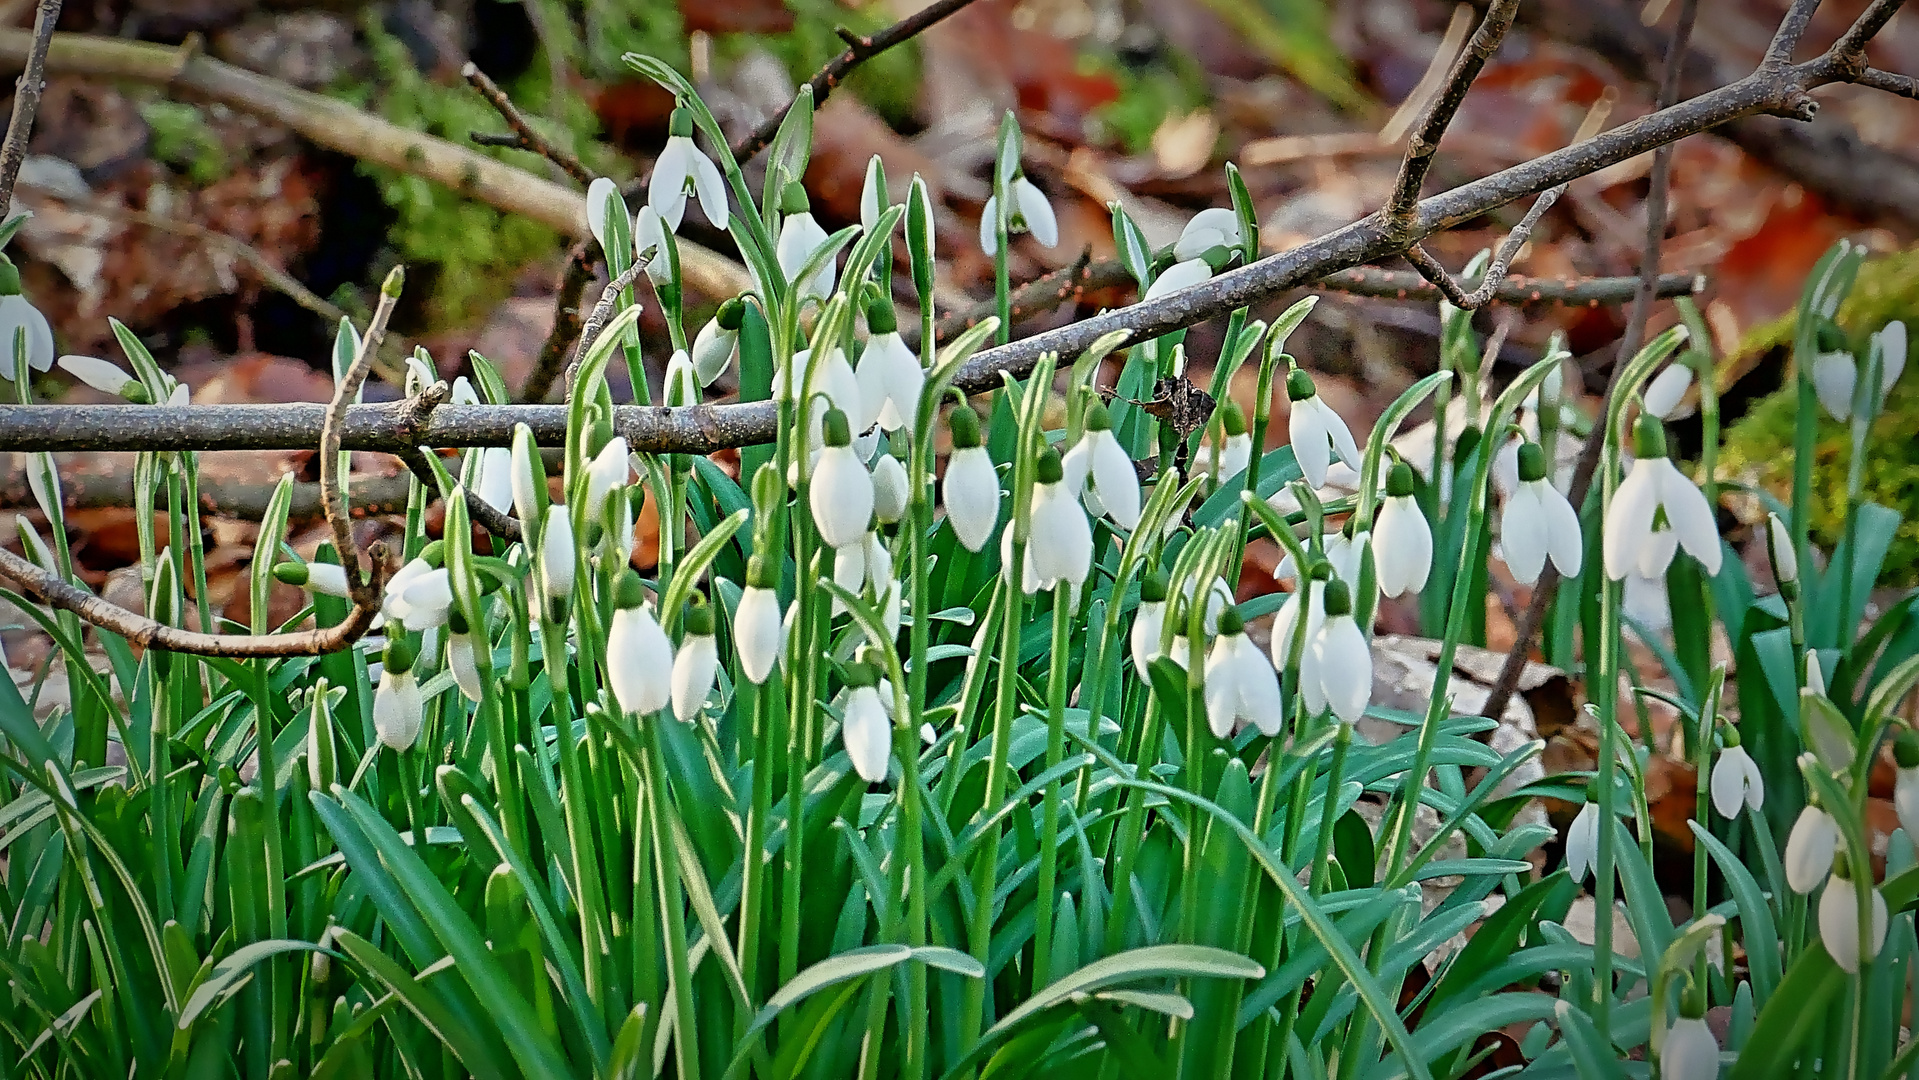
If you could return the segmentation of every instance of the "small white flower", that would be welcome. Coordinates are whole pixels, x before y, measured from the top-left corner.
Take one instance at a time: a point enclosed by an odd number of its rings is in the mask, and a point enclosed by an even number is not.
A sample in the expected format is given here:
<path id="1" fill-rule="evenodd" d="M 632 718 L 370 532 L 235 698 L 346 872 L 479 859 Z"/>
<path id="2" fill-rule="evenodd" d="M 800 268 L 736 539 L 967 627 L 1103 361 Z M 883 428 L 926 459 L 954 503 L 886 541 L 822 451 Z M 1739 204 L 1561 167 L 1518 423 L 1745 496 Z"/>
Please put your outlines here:
<path id="1" fill-rule="evenodd" d="M 693 118 L 689 110 L 677 107 L 670 118 L 669 139 L 655 163 L 649 184 L 648 204 L 676 233 L 681 225 L 689 190 L 696 196 L 702 211 L 714 226 L 723 231 L 728 228 L 728 212 L 725 181 L 719 169 L 692 141 Z"/>
<path id="2" fill-rule="evenodd" d="M 1874 339 L 1881 347 L 1881 395 L 1888 393 L 1903 372 L 1907 360 L 1908 348 L 1906 325 L 1896 320 L 1887 323 L 1882 329 L 1874 334 Z"/>
<path id="3" fill-rule="evenodd" d="M 628 483 L 632 470 L 627 441 L 622 436 L 614 436 L 587 465 L 586 476 L 585 509 L 588 521 L 598 521 L 609 494 Z"/>
<path id="4" fill-rule="evenodd" d="M 477 663 L 475 642 L 469 633 L 454 632 L 448 635 L 448 666 L 461 692 L 469 701 L 477 703 L 482 700 L 484 689 Z"/>
<path id="5" fill-rule="evenodd" d="M 1721 565 L 1721 545 L 1711 509 L 1702 492 L 1666 458 L 1664 435 L 1656 418 L 1644 414 L 1639 420 L 1635 440 L 1637 459 L 1628 475 L 1615 492 L 1604 523 L 1603 548 L 1606 573 L 1614 580 L 1622 580 L 1637 563 L 1643 577 L 1663 576 L 1665 566 L 1652 567 L 1641 561 L 1653 542 L 1655 521 L 1662 509 L 1677 543 L 1698 560 L 1709 577 L 1718 573 Z"/>
<path id="6" fill-rule="evenodd" d="M 1013 180 L 1012 193 L 1014 206 L 1009 215 L 1009 234 L 1027 230 L 1043 246 L 1050 248 L 1058 244 L 1058 226 L 1054 212 L 1044 193 L 1022 175 Z M 997 254 L 997 195 L 989 196 L 982 211 L 980 237 L 982 251 L 989 256 Z"/>
<path id="7" fill-rule="evenodd" d="M 449 570 L 442 567 L 418 575 L 409 581 L 401 594 L 402 615 L 397 618 L 409 631 L 421 631 L 443 625 L 447 622 L 453 599 Z"/>
<path id="8" fill-rule="evenodd" d="M 1838 967 L 1848 974 L 1857 974 L 1863 962 L 1876 958 L 1886 939 L 1889 921 L 1887 904 L 1878 889 L 1868 884 L 1870 921 L 1865 934 L 1865 954 L 1861 954 L 1861 930 L 1858 914 L 1858 882 L 1836 871 L 1827 883 L 1819 904 L 1818 921 L 1822 943 Z"/>
<path id="9" fill-rule="evenodd" d="M 1692 383 L 1693 373 L 1690 367 L 1680 362 L 1673 362 L 1664 368 L 1646 387 L 1642 395 L 1644 411 L 1662 420 L 1671 419 L 1676 413 Z"/>
<path id="10" fill-rule="evenodd" d="M 516 518 L 524 525 L 532 525 L 541 522 L 541 485 L 545 474 L 529 427 L 523 423 L 517 425 L 510 453 L 510 485 Z"/>
<path id="11" fill-rule="evenodd" d="M 671 702 L 674 661 L 672 645 L 643 598 L 644 590 L 637 575 L 629 569 L 622 573 L 615 602 L 620 605 L 614 612 L 607 632 L 606 655 L 607 682 L 622 710 L 628 714 L 649 715 L 666 707 Z"/>
<path id="12" fill-rule="evenodd" d="M 1141 601 L 1136 611 L 1129 641 L 1132 660 L 1140 681 L 1150 683 L 1149 664 L 1159 656 L 1166 611 L 1165 595 L 1167 583 L 1156 574 L 1141 584 Z"/>
<path id="13" fill-rule="evenodd" d="M 835 346 L 820 362 L 811 374 L 810 389 L 807 385 L 809 367 L 813 366 L 811 350 L 801 350 L 793 355 L 790 374 L 784 366 L 774 373 L 774 390 L 779 399 L 805 403 L 802 412 L 807 417 L 809 446 L 822 446 L 825 414 L 828 405 L 845 413 L 849 422 L 849 430 L 855 430 L 851 424 L 864 414 L 860 382 L 844 351 Z M 827 405 L 820 403 L 819 396 L 824 396 Z"/>
<path id="14" fill-rule="evenodd" d="M 380 680 L 373 703 L 373 717 L 376 735 L 383 744 L 397 752 L 408 750 L 418 738 L 424 719 L 424 701 L 416 675 L 411 669 L 413 654 L 403 645 L 388 645 Z"/>
<path id="15" fill-rule="evenodd" d="M 56 356 L 50 325 L 44 315 L 23 296 L 16 294 L 0 296 L 0 380 L 11 382 L 14 377 L 14 341 L 18 330 L 25 330 L 28 365 L 32 371 L 43 372 L 50 370 Z"/>
<path id="16" fill-rule="evenodd" d="M 407 588 L 416 580 L 436 569 L 428 560 L 422 557 L 414 557 L 388 578 L 384 587 L 381 613 L 384 618 L 394 621 L 403 621 L 407 615 L 409 607 L 406 597 Z M 344 585 L 344 576 L 340 580 Z"/>
<path id="17" fill-rule="evenodd" d="M 836 409 L 828 412 L 826 419 L 825 447 L 814 470 L 809 493 L 809 505 L 821 538 L 828 546 L 837 548 L 862 542 L 874 513 L 875 496 L 873 477 L 851 449 L 845 414 Z"/>
<path id="18" fill-rule="evenodd" d="M 1775 579 L 1782 584 L 1792 584 L 1798 581 L 1797 554 L 1793 536 L 1777 514 L 1768 513 L 1768 551 L 1773 566 Z"/>
<path id="19" fill-rule="evenodd" d="M 1549 556 L 1564 577 L 1578 574 L 1583 562 L 1584 543 L 1578 516 L 1566 497 L 1547 480 L 1544 451 L 1538 444 L 1529 442 L 1518 448 L 1518 481 L 1501 510 L 1501 544 L 1505 559 L 1517 583 L 1530 585 L 1537 581 Z"/>
<path id="20" fill-rule="evenodd" d="M 1309 707 L 1315 712 L 1328 708 L 1345 724 L 1358 723 L 1370 701 L 1373 663 L 1369 643 L 1352 614 L 1350 591 L 1343 581 L 1335 580 L 1327 583 L 1324 600 L 1325 618 L 1309 646 L 1312 656 L 1312 678 L 1304 681 L 1303 689 Z"/>
<path id="21" fill-rule="evenodd" d="M 1205 259 L 1196 257 L 1176 263 L 1157 276 L 1142 298 L 1143 301 L 1149 301 L 1207 282 L 1213 275 L 1213 268 Z"/>
<path id="22" fill-rule="evenodd" d="M 1828 877 L 1835 854 L 1844 846 L 1836 820 L 1818 805 L 1808 804 L 1801 812 L 1789 834 L 1783 861 L 1789 887 L 1797 894 L 1807 895 Z"/>
<path id="23" fill-rule="evenodd" d="M 909 497 L 909 478 L 904 464 L 892 454 L 882 454 L 875 462 L 872 469 L 874 496 L 874 515 L 881 524 L 892 524 L 901 520 L 905 514 Z"/>
<path id="24" fill-rule="evenodd" d="M 1388 491 L 1375 523 L 1373 551 L 1379 587 L 1386 597 L 1396 597 L 1408 592 L 1416 594 L 1423 590 L 1430 573 L 1433 555 L 1433 540 L 1430 525 L 1412 495 L 1414 481 L 1412 467 L 1402 462 L 1393 466 L 1388 484 Z"/>
<path id="25" fill-rule="evenodd" d="M 1711 773 L 1710 784 L 1713 805 L 1721 816 L 1729 819 L 1737 817 L 1742 805 L 1748 807 L 1756 814 L 1761 810 L 1764 799 L 1764 783 L 1759 768 L 1744 748 L 1735 741 L 1723 750 Z M 1737 734 L 1728 729 L 1728 733 L 1736 740 Z"/>
<path id="26" fill-rule="evenodd" d="M 504 514 L 513 507 L 513 471 L 512 451 L 506 447 L 488 447 L 479 451 L 473 490 L 483 503 Z"/>
<path id="27" fill-rule="evenodd" d="M 59 358 L 58 366 L 80 381 L 101 392 L 143 403 L 148 398 L 143 385 L 135 378 L 113 363 L 94 357 L 78 355 L 67 355 Z"/>
<path id="28" fill-rule="evenodd" d="M 1346 423 L 1317 393 L 1311 377 L 1303 371 L 1296 370 L 1289 376 L 1287 385 L 1291 406 L 1289 417 L 1289 439 L 1303 475 L 1310 486 L 1317 490 L 1325 485 L 1327 472 L 1334 453 L 1355 471 L 1361 468 L 1361 454 Z"/>
<path id="29" fill-rule="evenodd" d="M 702 327 L 696 336 L 691 353 L 692 364 L 702 387 L 709 386 L 723 374 L 736 354 L 743 306 L 738 299 L 734 298 L 721 305 L 720 311 Z"/>
<path id="30" fill-rule="evenodd" d="M 452 404 L 465 405 L 476 405 L 481 403 L 479 395 L 469 379 L 465 375 L 456 376 L 452 384 L 450 400 Z"/>
<path id="31" fill-rule="evenodd" d="M 863 232 L 870 233 L 875 230 L 879 218 L 890 205 L 884 165 L 880 155 L 875 154 L 870 159 L 865 173 L 860 202 L 860 221 Z"/>
<path id="32" fill-rule="evenodd" d="M 1031 526 L 1025 553 L 1030 574 L 1036 578 L 1038 588 L 1050 589 L 1062 582 L 1078 587 L 1083 584 L 1090 569 L 1093 547 L 1090 524 L 1078 500 L 1065 484 L 1056 452 L 1048 448 L 1041 458 L 1032 495 Z"/>
<path id="33" fill-rule="evenodd" d="M 755 556 L 749 566 L 747 587 L 743 592 L 734 617 L 733 635 L 743 674 L 753 684 L 764 684 L 784 648 L 785 631 L 782 612 L 775 587 L 776 572 L 762 571 L 761 584 L 755 584 L 754 564 L 759 564 L 761 557 Z"/>
<path id="34" fill-rule="evenodd" d="M 1565 863 L 1570 876 L 1577 882 L 1584 881 L 1596 863 L 1600 824 L 1599 809 L 1591 791 L 1589 797 L 1570 825 L 1566 840 Z"/>
<path id="35" fill-rule="evenodd" d="M 1811 376 L 1817 399 L 1823 408 L 1836 420 L 1844 421 L 1850 418 L 1852 403 L 1858 377 L 1856 360 L 1849 351 L 1839 349 L 1819 352 L 1812 361 Z"/>
<path id="36" fill-rule="evenodd" d="M 1719 1074 L 1719 1044 L 1703 1018 L 1683 1016 L 1673 1021 L 1659 1056 L 1659 1074 L 1662 1080 L 1716 1080 Z"/>
<path id="37" fill-rule="evenodd" d="M 997 526 L 1001 499 L 998 474 L 988 452 L 981 442 L 977 412 L 963 403 L 951 411 L 948 420 L 952 435 L 953 448 L 942 483 L 942 498 L 948 520 L 960 542 L 967 550 L 976 553 L 982 550 Z"/>
<path id="38" fill-rule="evenodd" d="M 1212 648 L 1205 667 L 1203 695 L 1210 729 L 1216 738 L 1228 738 L 1239 721 L 1252 722 L 1267 737 L 1280 735 L 1283 707 L 1275 670 L 1268 660 L 1243 632 L 1243 622 L 1236 608 L 1228 607 L 1220 617 L 1220 633 Z"/>
<path id="39" fill-rule="evenodd" d="M 344 566 L 336 564 L 315 562 L 302 563 L 282 563 L 274 568 L 274 574 L 280 581 L 303 589 L 310 593 L 343 598 L 350 598 Z"/>
<path id="40" fill-rule="evenodd" d="M 886 778 L 891 754 L 892 724 L 876 686 L 870 684 L 853 686 L 847 698 L 842 726 L 842 737 L 856 773 L 867 783 L 883 782 Z"/>
<path id="41" fill-rule="evenodd" d="M 641 207 L 634 219 L 633 234 L 635 258 L 647 257 L 644 273 L 656 286 L 670 284 L 673 279 L 673 265 L 666 248 L 665 236 L 668 232 L 658 213 L 650 205 Z"/>
<path id="42" fill-rule="evenodd" d="M 1110 417 L 1102 404 L 1096 401 L 1087 410 L 1083 437 L 1062 457 L 1062 470 L 1067 490 L 1085 497 L 1088 513 L 1103 513 L 1121 527 L 1130 530 L 1137 526 L 1141 510 L 1141 494 L 1138 476 L 1131 459 L 1112 432 Z"/>
<path id="43" fill-rule="evenodd" d="M 896 329 L 876 329 L 862 353 L 856 374 L 861 408 L 858 430 L 865 431 L 877 423 L 881 429 L 889 432 L 912 424 L 918 412 L 925 378 L 918 356 L 906 345 Z M 883 302 L 889 316 L 880 322 L 883 327 L 890 321 L 890 302 Z"/>
<path id="44" fill-rule="evenodd" d="M 803 208 L 784 217 L 776 248 L 777 262 L 782 272 L 801 297 L 813 297 L 823 303 L 832 295 L 836 282 L 836 258 L 827 258 L 805 282 L 797 282 L 793 280 L 815 252 L 828 242 L 829 235 L 808 210 Z M 796 183 L 788 191 L 798 188 Z"/>
<path id="45" fill-rule="evenodd" d="M 586 213 L 589 230 L 603 252 L 609 249 L 610 224 L 616 214 L 623 217 L 628 213 L 617 184 L 608 177 L 596 177 L 591 181 L 586 197 Z"/>
<path id="46" fill-rule="evenodd" d="M 1174 247 L 1174 259 L 1182 261 L 1199 258 L 1216 247 L 1237 248 L 1244 242 L 1237 213 L 1229 208 L 1212 207 L 1201 211 L 1188 221 Z"/>
<path id="47" fill-rule="evenodd" d="M 1309 578 L 1304 589 L 1296 588 L 1282 605 L 1275 619 L 1270 644 L 1273 665 L 1280 670 L 1288 669 L 1295 639 L 1300 638 L 1302 647 L 1299 664 L 1301 689 L 1317 682 L 1308 676 L 1312 663 L 1312 645 L 1324 623 L 1324 581 Z M 1299 626 L 1302 603 L 1307 611 L 1303 632 Z"/>
<path id="48" fill-rule="evenodd" d="M 572 593 L 575 574 L 575 547 L 570 517 L 564 505 L 556 504 L 549 507 L 542 532 L 541 560 L 547 596 L 557 599 L 564 599 Z"/>

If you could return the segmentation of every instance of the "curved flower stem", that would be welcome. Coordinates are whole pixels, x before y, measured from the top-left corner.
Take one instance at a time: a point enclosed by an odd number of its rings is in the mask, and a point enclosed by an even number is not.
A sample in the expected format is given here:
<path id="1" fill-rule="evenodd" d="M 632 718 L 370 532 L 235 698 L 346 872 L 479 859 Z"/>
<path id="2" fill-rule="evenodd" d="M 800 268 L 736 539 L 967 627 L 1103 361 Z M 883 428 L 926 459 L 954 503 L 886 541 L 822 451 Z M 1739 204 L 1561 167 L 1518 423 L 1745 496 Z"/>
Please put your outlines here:
<path id="1" fill-rule="evenodd" d="M 1037 990 L 1049 984 L 1058 873 L 1058 820 L 1060 809 L 1060 784 L 1057 779 L 1045 789 L 1043 797 L 1035 933 L 1035 954 L 1032 987 Z M 1048 770 L 1055 768 L 1063 757 L 1068 659 L 1073 612 L 1069 585 L 1063 583 L 1055 589 L 1048 685 L 1048 738 L 1045 764 Z"/>
<path id="2" fill-rule="evenodd" d="M 1313 865 L 1312 890 L 1315 896 L 1322 893 L 1330 886 L 1330 859 L 1340 786 L 1342 782 L 1345 759 L 1353 737 L 1352 725 L 1336 721 L 1337 728 L 1330 765 L 1328 770 L 1327 789 L 1322 804 L 1322 811 Z"/>

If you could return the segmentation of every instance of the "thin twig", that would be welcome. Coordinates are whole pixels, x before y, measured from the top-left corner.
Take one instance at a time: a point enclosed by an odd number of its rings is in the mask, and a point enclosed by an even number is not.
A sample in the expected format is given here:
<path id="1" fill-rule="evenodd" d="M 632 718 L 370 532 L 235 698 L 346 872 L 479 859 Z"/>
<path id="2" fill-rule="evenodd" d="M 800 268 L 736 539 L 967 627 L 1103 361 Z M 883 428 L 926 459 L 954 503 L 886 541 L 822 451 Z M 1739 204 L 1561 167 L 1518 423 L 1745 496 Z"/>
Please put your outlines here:
<path id="1" fill-rule="evenodd" d="M 559 167 L 569 176 L 583 186 L 591 184 L 593 175 L 575 155 L 554 143 L 535 129 L 503 90 L 470 60 L 463 66 L 461 74 L 499 113 L 511 129 L 514 142 L 507 145 L 538 154 Z M 479 132 L 470 134 L 475 142 L 485 145 L 502 145 L 491 139 L 483 141 Z"/>
<path id="2" fill-rule="evenodd" d="M 1856 81 L 1861 85 L 1910 99 L 1919 99 L 1919 82 L 1912 77 L 1887 72 L 1880 69 L 1867 67 L 1858 77 Z"/>
<path id="3" fill-rule="evenodd" d="M 535 363 L 520 391 L 519 400 L 533 403 L 544 402 L 567 361 L 569 347 L 579 336 L 583 324 L 581 306 L 584 291 L 593 276 L 594 262 L 589 245 L 579 244 L 572 250 L 556 296 L 554 323 Z"/>
<path id="4" fill-rule="evenodd" d="M 428 460 L 428 452 L 422 449 L 422 433 L 430 424 L 433 413 L 450 397 L 450 387 L 441 380 L 402 403 L 401 433 L 408 443 L 394 452 L 434 499 L 452 494 L 441 490 L 439 474 Z M 477 491 L 467 490 L 462 493 L 470 516 L 491 532 L 509 541 L 518 541 L 522 536 L 519 521 L 484 502 Z"/>
<path id="5" fill-rule="evenodd" d="M 1487 267 L 1480 285 L 1470 293 L 1421 246 L 1417 244 L 1408 249 L 1406 256 L 1424 278 L 1436 286 L 1452 304 L 1464 310 L 1476 310 L 1487 305 L 1495 298 L 1513 259 L 1526 242 L 1540 219 L 1566 189 L 1562 184 L 1541 194 L 1527 213 L 1499 246 Z"/>
<path id="6" fill-rule="evenodd" d="M 967 6 L 973 0 L 937 0 L 914 14 L 870 36 L 854 35 L 842 28 L 839 34 L 849 47 L 820 69 L 808 82 L 812 89 L 815 108 L 823 104 L 831 92 L 859 65 L 887 50 L 906 41 Z M 771 143 L 791 107 L 790 103 L 735 145 L 732 152 L 739 161 L 744 162 L 757 155 Z"/>
<path id="7" fill-rule="evenodd" d="M 1494 0 L 1466 47 L 1455 59 L 1443 89 L 1435 98 L 1410 136 L 1403 161 L 1384 212 L 1385 221 L 1396 228 L 1405 229 L 1413 226 L 1421 188 L 1437 152 L 1440 140 L 1456 114 L 1470 87 L 1500 44 L 1513 22 L 1519 6 L 1519 0 Z"/>
<path id="8" fill-rule="evenodd" d="M 396 266 L 383 283 L 379 302 L 365 335 L 361 337 L 352 362 L 338 380 L 320 432 L 318 451 L 322 498 L 354 603 L 359 607 L 378 606 L 378 597 L 368 588 L 368 579 L 362 575 L 357 546 L 353 539 L 350 519 L 345 510 L 340 472 L 342 429 L 350 403 L 356 398 L 370 370 L 372 359 L 397 301 L 404 270 Z M 414 422 L 410 405 L 403 402 L 402 429 L 416 432 L 424 425 Z"/>
<path id="9" fill-rule="evenodd" d="M 622 292 L 631 287 L 648 265 L 649 259 L 641 257 L 607 285 L 585 323 L 580 335 L 579 342 L 567 370 L 566 379 L 566 392 L 570 399 L 579 364 L 613 314 L 614 309 Z"/>
<path id="10" fill-rule="evenodd" d="M 1792 54 L 1797 47 L 1821 0 L 1794 0 L 1781 22 L 1769 44 L 1762 63 L 1769 66 L 1783 66 L 1790 63 Z"/>
<path id="11" fill-rule="evenodd" d="M 1847 63 L 1863 69 L 1865 62 L 1865 47 L 1885 26 L 1902 7 L 1904 0 L 1875 0 L 1834 44 L 1831 53 Z"/>
<path id="12" fill-rule="evenodd" d="M 1655 285 L 1666 226 L 1672 151 L 1668 145 L 1655 153 L 1646 205 L 1646 233 L 1639 288 L 1617 350 L 1607 390 L 1601 402 L 1599 416 L 1604 417 L 1622 371 L 1643 342 L 1655 300 Z M 1561 581 L 1556 568 L 1548 563 L 1542 573 L 1481 715 L 1500 717 L 1516 688 L 1529 655 L 1530 644 Z M 1697 0 L 1683 0 L 1670 42 L 1658 98 L 1660 107 L 1668 106 L 1678 93 L 1678 78 L 1697 13 Z M 1606 435 L 1606 425 L 1598 422 L 1584 440 L 1567 495 L 1574 508 L 1583 506 L 1597 468 Z"/>
<path id="13" fill-rule="evenodd" d="M 24 70 L 17 80 L 12 110 L 4 142 L 0 144 L 0 220 L 4 220 L 10 213 L 15 183 L 26 156 L 30 135 L 45 83 L 46 58 L 62 6 L 61 0 L 39 0 Z"/>

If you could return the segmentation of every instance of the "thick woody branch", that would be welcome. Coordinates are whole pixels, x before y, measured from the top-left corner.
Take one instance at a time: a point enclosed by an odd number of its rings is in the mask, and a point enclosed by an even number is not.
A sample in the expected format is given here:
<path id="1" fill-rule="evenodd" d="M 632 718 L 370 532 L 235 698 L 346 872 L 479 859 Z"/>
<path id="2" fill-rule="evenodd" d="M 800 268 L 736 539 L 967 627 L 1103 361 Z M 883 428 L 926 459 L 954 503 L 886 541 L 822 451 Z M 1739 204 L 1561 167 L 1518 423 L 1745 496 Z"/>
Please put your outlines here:
<path id="1" fill-rule="evenodd" d="M 25 159 L 33 123 L 44 88 L 47 56 L 51 40 L 62 6 L 61 0 L 41 0 L 36 9 L 35 22 L 23 72 L 18 79 L 10 118 L 4 142 L 0 144 L 0 221 L 9 215 L 15 184 Z"/>
<path id="2" fill-rule="evenodd" d="M 560 168 L 583 187 L 591 183 L 593 175 L 575 155 L 554 143 L 535 129 L 503 90 L 470 60 L 463 66 L 461 74 L 500 114 L 511 130 L 510 142 L 497 141 L 492 137 L 482 139 L 482 133 L 474 132 L 470 137 L 480 145 L 506 145 L 540 155 Z"/>
<path id="3" fill-rule="evenodd" d="M 1793 54 L 1819 5 L 1820 0 L 1793 0 L 1792 4 L 1775 33 L 1764 56 L 1763 64 L 1769 66 L 1779 66 L 1790 63 Z"/>
<path id="4" fill-rule="evenodd" d="M 1497 296 L 1500 285 L 1504 282 L 1512 261 L 1527 240 L 1540 219 L 1566 189 L 1562 185 L 1542 193 L 1524 217 L 1499 246 L 1487 267 L 1480 286 L 1469 292 L 1427 252 L 1417 243 L 1407 250 L 1406 256 L 1424 278 L 1437 287 L 1453 305 L 1464 310 L 1476 310 L 1487 305 Z"/>
<path id="5" fill-rule="evenodd" d="M 807 83 L 812 89 L 815 107 L 823 104 L 831 92 L 856 68 L 873 57 L 910 39 L 968 5 L 973 0 L 937 0 L 909 17 L 870 36 L 859 36 L 843 29 L 838 32 L 849 47 L 820 69 Z M 752 133 L 739 141 L 733 148 L 734 157 L 743 162 L 757 155 L 771 143 L 791 107 L 791 102 Z"/>
<path id="6" fill-rule="evenodd" d="M 1519 6 L 1519 0 L 1494 0 L 1468 44 L 1456 57 L 1445 84 L 1411 134 L 1403 161 L 1385 211 L 1386 221 L 1402 228 L 1412 226 L 1421 188 L 1437 152 L 1440 139 L 1453 120 L 1470 87 L 1493 55 L 1512 25 Z"/>
<path id="7" fill-rule="evenodd" d="M 70 467 L 62 464 L 60 490 L 65 511 L 134 507 L 134 477 L 131 457 L 97 458 Z M 263 518 L 278 486 L 276 482 L 225 478 L 201 472 L 197 485 L 200 514 L 212 517 L 256 521 Z M 350 491 L 349 513 L 356 519 L 405 512 L 411 483 L 405 474 L 387 477 L 356 475 Z M 0 508 L 35 509 L 39 504 L 28 483 L 26 471 L 0 461 Z M 296 482 L 292 487 L 288 520 L 307 523 L 325 516 L 317 482 Z"/>

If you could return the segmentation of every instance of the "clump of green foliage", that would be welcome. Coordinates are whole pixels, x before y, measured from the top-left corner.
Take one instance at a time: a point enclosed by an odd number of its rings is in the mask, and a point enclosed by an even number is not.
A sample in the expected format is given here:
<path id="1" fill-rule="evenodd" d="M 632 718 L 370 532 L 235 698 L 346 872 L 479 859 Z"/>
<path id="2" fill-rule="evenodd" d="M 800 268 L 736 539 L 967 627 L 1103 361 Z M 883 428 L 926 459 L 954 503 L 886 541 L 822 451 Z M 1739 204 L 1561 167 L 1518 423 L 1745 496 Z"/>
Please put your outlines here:
<path id="1" fill-rule="evenodd" d="M 1868 440 L 1868 455 L 1863 464 L 1862 497 L 1899 512 L 1903 518 L 1885 562 L 1889 583 L 1909 584 L 1919 579 L 1919 389 L 1910 372 L 1893 388 Z M 1791 489 L 1797 390 L 1790 372 L 1783 387 L 1763 400 L 1729 429 L 1721 455 L 1722 475 L 1756 484 L 1781 495 Z M 1862 356 L 1869 334 L 1895 319 L 1919 329 L 1919 249 L 1873 261 L 1862 267 L 1851 295 L 1836 317 L 1854 349 Z M 1811 524 L 1816 543 L 1830 551 L 1844 530 L 1846 477 L 1851 455 L 1850 426 L 1818 412 Z M 1732 360 L 1791 346 L 1796 318 L 1790 314 L 1749 334 Z"/>
<path id="2" fill-rule="evenodd" d="M 224 146 L 198 106 L 188 103 L 155 99 L 142 103 L 140 112 L 152 135 L 152 155 L 158 160 L 181 170 L 192 183 L 202 186 L 212 183 L 228 171 L 228 161 Z"/>

